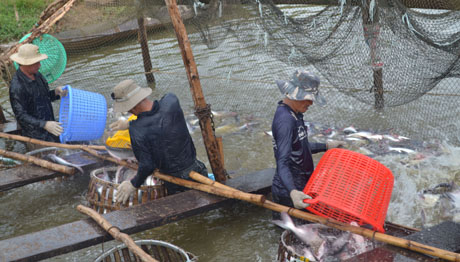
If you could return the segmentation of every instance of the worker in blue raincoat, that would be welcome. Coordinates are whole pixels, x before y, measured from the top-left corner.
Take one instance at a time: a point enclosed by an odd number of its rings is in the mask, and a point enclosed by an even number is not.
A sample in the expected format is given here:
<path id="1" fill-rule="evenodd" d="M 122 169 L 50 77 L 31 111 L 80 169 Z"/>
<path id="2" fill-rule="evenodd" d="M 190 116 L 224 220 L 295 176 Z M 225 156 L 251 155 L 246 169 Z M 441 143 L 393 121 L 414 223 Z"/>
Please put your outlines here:
<path id="1" fill-rule="evenodd" d="M 325 103 L 325 99 L 320 96 L 318 88 L 321 80 L 315 75 L 307 71 L 301 70 L 296 70 L 290 81 L 277 80 L 276 82 L 282 94 L 285 96 L 283 100 L 278 102 L 278 106 L 276 110 L 272 124 L 273 144 L 276 163 L 276 171 L 272 185 L 272 193 L 273 201 L 279 204 L 300 209 L 306 208 L 310 205 L 304 202 L 305 199 L 310 199 L 312 198 L 302 192 L 314 169 L 314 165 L 312 154 L 326 151 L 327 149 L 344 146 L 344 141 L 327 141 L 327 143 L 310 143 L 308 140 L 308 131 L 303 119 L 303 115 L 314 102 L 321 105 Z M 279 213 L 274 212 L 274 219 L 279 219 Z"/>
<path id="2" fill-rule="evenodd" d="M 166 94 L 159 100 L 152 101 L 148 97 L 153 91 L 149 88 L 141 88 L 132 80 L 124 80 L 114 87 L 112 97 L 115 101 L 113 106 L 114 112 L 129 112 L 137 116 L 137 120 L 119 120 L 108 126 L 113 130 L 129 129 L 133 152 L 139 163 L 137 174 L 131 181 L 124 181 L 118 186 L 116 196 L 117 202 L 125 203 L 136 188 L 140 187 L 146 179 L 150 175 L 157 169 L 162 173 L 176 177 L 190 180 L 189 173 L 194 171 L 208 177 L 206 165 L 196 158 L 196 149 L 187 127 L 184 115 L 177 96 L 171 93 Z M 187 188 L 164 181 L 168 195 L 187 190 Z"/>
<path id="3" fill-rule="evenodd" d="M 47 81 L 43 75 L 39 71 L 41 65 L 40 61 L 49 58 L 46 54 L 39 53 L 38 46 L 31 44 L 24 44 L 18 48 L 18 52 L 11 55 L 10 59 L 19 64 L 19 68 L 14 75 L 10 84 L 9 95 L 10 93 L 10 102 L 17 121 L 22 131 L 22 135 L 37 139 L 54 142 L 59 142 L 59 136 L 63 131 L 61 124 L 55 120 L 51 102 L 54 101 L 67 94 L 67 92 L 62 86 L 58 87 L 54 90 L 49 90 L 49 86 Z"/>

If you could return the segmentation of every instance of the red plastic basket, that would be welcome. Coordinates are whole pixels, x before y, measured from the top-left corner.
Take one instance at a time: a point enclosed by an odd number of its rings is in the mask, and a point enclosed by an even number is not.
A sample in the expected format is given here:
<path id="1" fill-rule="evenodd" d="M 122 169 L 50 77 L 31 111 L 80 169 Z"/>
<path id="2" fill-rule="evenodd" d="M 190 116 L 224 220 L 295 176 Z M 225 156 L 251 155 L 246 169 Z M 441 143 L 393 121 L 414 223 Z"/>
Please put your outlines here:
<path id="1" fill-rule="evenodd" d="M 359 153 L 344 149 L 331 149 L 326 152 L 321 159 L 304 189 L 304 193 L 313 197 L 313 199 L 304 201 L 311 205 L 306 209 L 317 215 L 334 219 L 344 223 L 348 223 L 355 221 L 361 225 L 367 224 L 372 225 L 374 229 L 380 232 L 384 232 L 383 226 L 391 197 L 393 187 L 394 179 L 392 172 L 382 164 L 375 160 Z"/>

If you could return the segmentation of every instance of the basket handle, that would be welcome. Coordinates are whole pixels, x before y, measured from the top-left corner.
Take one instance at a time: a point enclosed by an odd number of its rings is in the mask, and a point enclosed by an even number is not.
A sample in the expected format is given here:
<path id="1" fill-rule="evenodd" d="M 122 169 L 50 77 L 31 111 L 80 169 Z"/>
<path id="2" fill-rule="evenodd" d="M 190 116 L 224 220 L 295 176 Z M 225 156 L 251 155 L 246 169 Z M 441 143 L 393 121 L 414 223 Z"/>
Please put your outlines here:
<path id="1" fill-rule="evenodd" d="M 304 203 L 306 203 L 311 204 L 309 205 L 315 204 L 320 200 L 316 199 L 304 199 L 304 201 L 303 199 Z"/>

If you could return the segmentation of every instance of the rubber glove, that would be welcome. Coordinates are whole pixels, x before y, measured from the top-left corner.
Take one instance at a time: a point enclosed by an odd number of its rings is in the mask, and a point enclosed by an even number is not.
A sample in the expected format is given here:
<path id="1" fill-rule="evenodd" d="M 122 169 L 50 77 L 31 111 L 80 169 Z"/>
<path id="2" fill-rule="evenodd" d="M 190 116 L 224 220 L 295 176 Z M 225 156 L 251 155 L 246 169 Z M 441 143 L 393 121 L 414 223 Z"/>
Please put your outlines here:
<path id="1" fill-rule="evenodd" d="M 109 125 L 109 128 L 114 131 L 121 130 L 125 130 L 129 128 L 129 120 L 121 119 Z"/>
<path id="2" fill-rule="evenodd" d="M 47 121 L 45 124 L 44 129 L 50 133 L 56 136 L 58 136 L 63 132 L 63 128 L 61 125 L 62 123 L 54 121 Z"/>
<path id="3" fill-rule="evenodd" d="M 327 150 L 328 149 L 337 148 L 341 148 L 345 146 L 347 144 L 343 141 L 332 140 L 328 140 L 326 143 Z"/>
<path id="4" fill-rule="evenodd" d="M 55 94 L 61 96 L 59 97 L 63 97 L 66 96 L 68 91 L 67 89 L 63 89 L 64 87 L 62 86 L 60 86 L 55 89 Z"/>
<path id="5" fill-rule="evenodd" d="M 302 201 L 305 199 L 312 199 L 312 197 L 306 194 L 301 191 L 295 189 L 290 192 L 290 196 L 292 201 L 295 208 L 299 209 L 303 209 L 309 206 L 309 204 Z"/>
<path id="6" fill-rule="evenodd" d="M 125 204 L 127 200 L 128 200 L 130 195 L 134 192 L 136 188 L 134 187 L 130 181 L 123 181 L 117 188 L 117 192 L 115 198 L 116 196 L 116 201 Z"/>

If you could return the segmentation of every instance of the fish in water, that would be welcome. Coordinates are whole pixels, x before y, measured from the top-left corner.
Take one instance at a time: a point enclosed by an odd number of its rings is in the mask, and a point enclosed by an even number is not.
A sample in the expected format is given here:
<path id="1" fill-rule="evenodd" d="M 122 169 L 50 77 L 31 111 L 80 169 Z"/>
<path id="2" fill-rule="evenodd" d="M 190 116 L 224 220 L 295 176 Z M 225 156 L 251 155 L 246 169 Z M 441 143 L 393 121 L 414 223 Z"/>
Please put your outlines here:
<path id="1" fill-rule="evenodd" d="M 44 158 L 46 158 L 56 163 L 67 166 L 76 168 L 77 170 L 83 174 L 85 174 L 84 173 L 83 169 L 79 166 L 75 164 L 69 162 L 54 154 L 49 154 Z"/>
<path id="2" fill-rule="evenodd" d="M 217 127 L 215 130 L 216 134 L 222 135 L 231 133 L 235 133 L 244 130 L 248 130 L 252 127 L 257 125 L 260 123 L 254 122 L 249 122 L 239 126 L 235 124 L 229 124 L 222 126 Z"/>
<path id="3" fill-rule="evenodd" d="M 364 138 L 374 142 L 381 140 L 384 138 L 383 136 L 378 134 L 374 134 L 370 132 L 363 131 L 359 131 L 359 132 L 349 134 L 347 137 L 351 137 Z"/>
<path id="4" fill-rule="evenodd" d="M 388 149 L 390 151 L 394 151 L 394 152 L 410 154 L 416 153 L 416 151 L 408 148 L 399 147 L 395 147 L 389 146 Z"/>
<path id="5" fill-rule="evenodd" d="M 441 210 L 442 214 L 445 218 L 451 218 L 455 223 L 460 223 L 460 187 L 456 183 L 452 182 L 444 182 L 446 183 L 441 183 L 431 188 L 425 189 L 418 193 L 419 199 L 421 201 L 422 207 L 421 216 L 422 220 L 422 224 L 426 224 L 426 209 L 435 207 L 439 206 Z"/>

